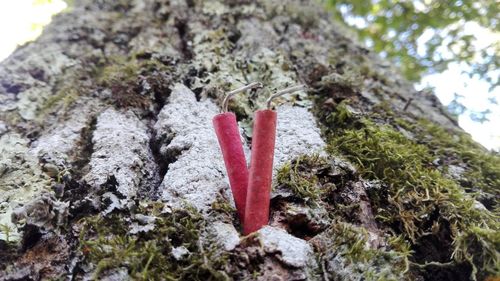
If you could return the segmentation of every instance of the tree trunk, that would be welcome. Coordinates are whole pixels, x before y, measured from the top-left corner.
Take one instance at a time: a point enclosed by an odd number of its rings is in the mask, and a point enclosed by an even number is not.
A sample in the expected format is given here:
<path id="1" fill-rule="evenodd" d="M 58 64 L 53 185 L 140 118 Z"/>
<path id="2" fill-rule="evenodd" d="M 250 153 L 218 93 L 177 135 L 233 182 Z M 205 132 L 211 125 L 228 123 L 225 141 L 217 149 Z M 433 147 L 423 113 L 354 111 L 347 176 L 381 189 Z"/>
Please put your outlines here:
<path id="1" fill-rule="evenodd" d="M 38 40 L 21 47 L 0 65 L 0 280 L 81 279 L 224 280 L 465 280 L 498 275 L 498 225 L 496 221 L 500 161 L 466 136 L 431 93 L 418 92 L 389 65 L 356 42 L 348 31 L 332 22 L 321 6 L 304 1 L 210 1 L 148 0 L 124 1 L 78 0 L 65 12 L 56 16 Z M 236 96 L 230 103 L 230 110 L 236 112 L 249 160 L 253 111 L 264 108 L 266 98 L 277 90 L 304 82 L 308 89 L 277 100 L 278 119 L 270 225 L 251 235 L 243 237 L 211 119 L 219 112 L 224 93 L 253 81 L 263 82 L 264 89 Z"/>

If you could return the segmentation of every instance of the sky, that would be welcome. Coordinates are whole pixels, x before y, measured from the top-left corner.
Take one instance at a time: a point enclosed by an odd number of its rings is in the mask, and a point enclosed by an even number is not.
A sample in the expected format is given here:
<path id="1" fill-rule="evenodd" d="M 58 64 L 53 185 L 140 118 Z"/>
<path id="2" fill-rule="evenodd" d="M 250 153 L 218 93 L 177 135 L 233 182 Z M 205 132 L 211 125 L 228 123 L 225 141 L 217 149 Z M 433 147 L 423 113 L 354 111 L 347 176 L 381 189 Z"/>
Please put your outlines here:
<path id="1" fill-rule="evenodd" d="M 420 84 L 416 86 L 419 89 L 429 86 L 434 87 L 434 91 L 442 103 L 446 105 L 453 101 L 455 92 L 463 96 L 459 101 L 466 106 L 470 110 L 478 112 L 490 109 L 491 113 L 487 115 L 487 121 L 481 123 L 473 120 L 470 115 L 470 111 L 458 116 L 459 125 L 473 137 L 473 139 L 480 143 L 487 148 L 500 151 L 500 89 L 498 86 L 494 91 L 489 92 L 489 84 L 484 81 L 469 78 L 468 75 L 461 73 L 467 68 L 458 64 L 450 64 L 448 69 L 442 73 L 425 76 Z M 495 104 L 490 101 L 494 96 L 498 102 Z"/>
<path id="2" fill-rule="evenodd" d="M 452 102 L 456 94 L 461 95 L 459 102 L 467 107 L 467 111 L 458 116 L 459 126 L 472 135 L 473 139 L 480 143 L 487 148 L 500 151 L 500 86 L 489 92 L 490 85 L 485 81 L 477 78 L 471 78 L 465 73 L 468 69 L 466 64 L 453 63 L 449 65 L 447 70 L 441 73 L 424 76 L 421 82 L 415 86 L 419 90 L 425 87 L 429 86 L 434 88 L 434 92 L 445 106 Z M 500 33 L 494 33 L 472 22 L 468 22 L 462 27 L 465 33 L 474 35 L 476 39 L 473 43 L 475 49 L 480 50 L 493 43 L 500 41 Z M 488 110 L 491 112 L 486 116 L 487 120 L 483 122 L 474 121 L 471 117 L 471 112 L 480 112 Z M 492 77 L 500 75 L 500 70 L 497 70 L 490 74 Z M 426 41 L 426 38 L 418 38 L 422 43 Z M 425 33 L 422 37 L 426 37 Z"/>
<path id="3" fill-rule="evenodd" d="M 465 65 L 455 63 L 450 65 L 448 69 L 442 73 L 424 76 L 420 84 L 414 85 L 419 90 L 425 87 L 433 87 L 435 93 L 442 103 L 446 106 L 453 100 L 456 94 L 461 95 L 460 102 L 470 110 L 479 112 L 486 110 L 491 110 L 487 121 L 481 123 L 473 120 L 470 115 L 470 111 L 466 111 L 458 117 L 459 125 L 466 131 L 472 135 L 473 139 L 489 149 L 500 150 L 500 89 L 489 92 L 489 85 L 484 81 L 470 77 L 462 73 L 467 69 Z M 51 22 L 51 16 L 62 11 L 68 6 L 63 0 L 0 0 L 0 62 L 15 50 L 17 46 L 35 39 L 41 34 L 44 26 Z M 499 34 L 492 34 L 470 22 L 464 28 L 475 35 L 478 40 L 474 44 L 480 48 L 496 40 L 500 40 Z M 498 103 L 491 103 L 492 98 L 496 98 Z M 422 38 L 423 43 L 426 38 Z"/>
<path id="4" fill-rule="evenodd" d="M 13 52 L 17 46 L 27 42 L 33 40 L 41 34 L 44 26 L 50 23 L 52 15 L 62 11 L 68 6 L 63 0 L 0 0 L 0 61 L 6 58 L 9 54 Z"/>

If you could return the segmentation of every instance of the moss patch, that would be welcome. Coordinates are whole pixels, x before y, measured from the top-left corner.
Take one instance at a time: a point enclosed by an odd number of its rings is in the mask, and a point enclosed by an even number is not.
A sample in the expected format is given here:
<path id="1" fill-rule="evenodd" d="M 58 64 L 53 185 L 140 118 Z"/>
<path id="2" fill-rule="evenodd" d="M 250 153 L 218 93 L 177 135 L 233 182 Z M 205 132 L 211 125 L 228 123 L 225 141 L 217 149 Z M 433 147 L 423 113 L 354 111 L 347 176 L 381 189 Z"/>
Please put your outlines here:
<path id="1" fill-rule="evenodd" d="M 328 152 L 335 155 L 342 155 L 358 166 L 360 174 L 365 178 L 382 182 L 386 187 L 369 192 L 371 203 L 377 217 L 378 222 L 392 229 L 411 241 L 412 249 L 417 252 L 411 257 L 417 262 L 436 262 L 441 263 L 452 262 L 455 266 L 451 271 L 461 270 L 460 265 L 470 265 L 471 278 L 483 278 L 489 275 L 499 275 L 500 262 L 498 253 L 490 249 L 498 249 L 500 237 L 492 234 L 500 230 L 497 213 L 477 207 L 477 201 L 455 181 L 444 175 L 433 163 L 434 158 L 432 144 L 424 145 L 409 139 L 389 125 L 379 125 L 365 117 L 353 116 L 344 104 L 340 104 L 332 113 L 322 115 L 322 120 L 326 126 L 325 131 L 329 140 Z M 433 255 L 425 255 L 418 259 L 421 248 L 419 244 L 429 240 L 429 236 L 438 246 L 435 250 L 444 253 L 445 259 L 441 253 L 437 261 L 431 260 Z M 446 143 L 440 147 L 446 148 Z"/>
<path id="2" fill-rule="evenodd" d="M 228 223 L 235 224 L 239 223 L 236 208 L 231 205 L 228 199 L 223 196 L 222 194 L 218 194 L 216 200 L 212 203 L 211 208 L 211 216 L 212 216 L 217 219 Z"/>
<path id="3" fill-rule="evenodd" d="M 403 280 L 409 266 L 408 257 L 410 253 L 409 247 L 397 237 L 393 239 L 389 240 L 389 244 L 386 248 L 374 249 L 369 247 L 369 235 L 364 228 L 358 227 L 348 223 L 337 221 L 332 223 L 331 227 L 319 236 L 312 240 L 318 254 L 318 259 L 323 270 L 323 274 L 334 280 Z"/>
<path id="4" fill-rule="evenodd" d="M 15 241 L 11 241 L 11 237 L 12 233 L 16 233 L 16 230 L 12 229 L 9 225 L 4 224 L 0 224 L 0 235 L 3 239 L 0 240 L 0 270 L 6 270 L 10 262 L 14 260 L 19 256 L 18 245 Z"/>
<path id="5" fill-rule="evenodd" d="M 57 105 L 61 105 L 62 111 L 66 111 L 73 102 L 75 102 L 80 94 L 73 86 L 68 85 L 59 90 L 53 95 L 48 98 L 43 104 L 39 111 L 38 115 L 42 117 L 46 114 L 53 110 Z"/>
<path id="6" fill-rule="evenodd" d="M 82 222 L 84 228 L 80 236 L 80 248 L 87 262 L 95 265 L 94 278 L 98 279 L 108 270 L 125 268 L 132 279 L 137 280 L 223 280 L 229 279 L 222 269 L 226 262 L 226 256 L 222 255 L 214 256 L 214 250 L 209 246 L 203 245 L 200 239 L 200 235 L 205 226 L 205 222 L 199 213 L 194 209 L 174 210 L 170 213 L 161 213 L 162 204 L 151 204 L 140 207 L 137 213 L 131 216 L 136 218 L 148 215 L 148 220 L 155 220 L 150 224 L 154 227 L 147 231 L 140 231 L 135 234 L 130 233 L 131 222 L 127 221 L 127 217 L 116 214 L 107 217 L 97 216 L 85 218 Z M 180 258 L 176 258 L 172 252 L 177 247 L 184 247 L 188 252 Z"/>
<path id="7" fill-rule="evenodd" d="M 319 182 L 319 179 L 317 175 L 319 169 L 323 167 L 328 167 L 329 165 L 325 159 L 318 156 L 317 154 L 312 157 L 302 156 L 291 162 L 285 164 L 278 173 L 277 180 L 279 184 L 290 189 L 296 196 L 307 201 L 312 200 L 312 202 L 317 201 L 325 192 Z"/>
<path id="8" fill-rule="evenodd" d="M 135 107 L 145 109 L 153 109 L 152 106 L 156 104 L 161 107 L 165 101 L 170 90 L 168 89 L 172 76 L 175 72 L 171 64 L 175 62 L 170 59 L 166 58 L 161 59 L 149 57 L 144 57 L 138 55 L 130 58 L 123 58 L 121 57 L 110 59 L 109 63 L 96 71 L 95 75 L 99 86 L 103 89 L 108 89 L 110 92 L 110 100 L 116 106 L 120 108 L 127 107 Z"/>
<path id="9" fill-rule="evenodd" d="M 469 134 L 458 130 L 444 128 L 428 120 L 420 119 L 415 122 L 411 121 L 407 118 L 401 118 L 389 108 L 384 106 L 378 109 L 376 115 L 389 123 L 397 130 L 403 129 L 411 133 L 416 143 L 424 145 L 433 159 L 433 161 L 437 161 L 444 169 L 445 174 L 450 174 L 448 167 L 452 165 L 460 167 L 464 169 L 463 173 L 455 176 L 458 178 L 458 184 L 465 188 L 469 193 L 479 193 L 473 195 L 490 209 L 498 208 L 497 203 L 500 196 L 500 153 L 487 150 L 482 146 L 474 141 Z M 489 199 L 485 201 L 485 197 Z"/>
<path id="10" fill-rule="evenodd" d="M 483 191 L 491 194 L 495 196 L 496 200 L 490 202 L 496 206 L 500 197 L 500 156 L 498 153 L 486 151 L 483 147 L 474 141 L 468 134 L 452 130 L 447 130 L 433 123 L 426 120 L 421 120 L 416 124 L 408 129 L 415 131 L 419 142 L 427 146 L 432 154 L 451 164 L 464 163 L 466 166 L 466 170 L 462 177 L 461 185 L 465 187 L 469 187 L 474 191 Z"/>

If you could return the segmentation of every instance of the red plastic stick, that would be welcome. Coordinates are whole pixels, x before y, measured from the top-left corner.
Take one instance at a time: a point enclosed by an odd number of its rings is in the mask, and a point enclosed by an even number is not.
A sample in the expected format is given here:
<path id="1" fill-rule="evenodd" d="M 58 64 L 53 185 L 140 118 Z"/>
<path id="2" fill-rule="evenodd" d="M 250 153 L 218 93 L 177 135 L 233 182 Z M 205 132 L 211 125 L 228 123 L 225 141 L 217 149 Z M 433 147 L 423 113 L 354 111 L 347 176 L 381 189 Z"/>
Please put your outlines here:
<path id="1" fill-rule="evenodd" d="M 221 149 L 230 183 L 230 185 L 237 210 L 240 220 L 243 224 L 245 214 L 246 196 L 248 185 L 248 170 L 241 140 L 235 114 L 228 112 L 228 107 L 229 99 L 236 94 L 250 89 L 262 87 L 262 84 L 258 82 L 254 82 L 249 84 L 228 93 L 224 99 L 223 104 L 223 113 L 216 115 L 213 119 L 213 124 Z"/>
<path id="2" fill-rule="evenodd" d="M 272 106 L 271 103 L 274 98 L 289 93 L 304 89 L 305 85 L 299 85 L 279 91 L 267 100 L 267 110 L 260 110 L 255 112 L 252 142 L 252 152 L 250 166 L 245 215 L 243 230 L 246 235 L 258 230 L 263 226 L 268 224 L 270 203 L 270 196 L 272 180 L 273 163 L 276 133 L 277 113 L 271 110 Z"/>
<path id="3" fill-rule="evenodd" d="M 270 110 L 260 110 L 255 113 L 252 142 L 252 148 L 246 206 L 244 225 L 244 234 L 246 235 L 259 229 L 268 223 L 269 215 L 270 196 L 272 179 L 272 172 L 274 153 L 276 130 L 277 112 Z"/>
<path id="4" fill-rule="evenodd" d="M 248 180 L 248 170 L 238 127 L 235 114 L 230 112 L 227 112 L 216 115 L 213 119 L 213 125 L 220 145 L 224 160 L 232 192 L 239 217 L 241 222 L 243 222 L 244 218 Z"/>

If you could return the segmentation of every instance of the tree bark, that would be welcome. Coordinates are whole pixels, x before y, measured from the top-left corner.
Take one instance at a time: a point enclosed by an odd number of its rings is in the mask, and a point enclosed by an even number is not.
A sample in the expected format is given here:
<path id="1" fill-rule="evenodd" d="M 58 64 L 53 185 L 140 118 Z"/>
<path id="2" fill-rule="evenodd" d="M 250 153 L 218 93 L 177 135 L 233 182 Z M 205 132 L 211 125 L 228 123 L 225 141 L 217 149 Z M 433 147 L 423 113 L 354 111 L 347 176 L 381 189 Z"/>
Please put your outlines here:
<path id="1" fill-rule="evenodd" d="M 436 258 L 441 246 L 427 252 L 419 250 L 411 236 L 381 221 L 372 190 L 389 188 L 388 183 L 369 179 L 355 168 L 359 163 L 328 150 L 332 128 L 325 118 L 349 100 L 347 115 L 367 116 L 379 124 L 391 124 L 392 116 L 400 116 L 409 124 L 425 118 L 444 130 L 459 131 L 455 119 L 449 116 L 432 93 L 418 92 L 387 63 L 355 41 L 347 30 L 332 22 L 321 6 L 305 1 L 204 1 L 152 0 L 118 1 L 78 0 L 66 11 L 56 16 L 38 39 L 19 48 L 0 65 L 0 271 L 0 280 L 92 279 L 219 280 L 318 280 L 431 279 L 434 271 L 441 280 L 467 280 L 473 269 L 459 269 L 461 262 L 447 266 L 452 257 Z M 224 92 L 254 81 L 265 84 L 264 90 L 238 95 L 229 105 L 240 121 L 247 158 L 250 154 L 251 127 L 254 110 L 263 108 L 266 98 L 277 90 L 303 82 L 309 90 L 284 97 L 279 103 L 270 226 L 243 238 L 211 119 L 218 113 Z M 302 197 L 283 182 L 283 170 L 294 166 L 318 182 L 316 189 L 329 189 L 316 198 L 314 189 Z M 388 235 L 401 236 L 416 254 L 407 256 L 393 249 Z M 360 251 L 367 256 L 348 257 L 350 241 L 360 241 Z M 298 166 L 305 155 L 316 155 L 312 165 Z M 418 142 L 414 132 L 395 126 L 411 141 Z M 438 266 L 418 266 L 434 261 Z M 334 213 L 342 205 L 351 208 Z"/>

